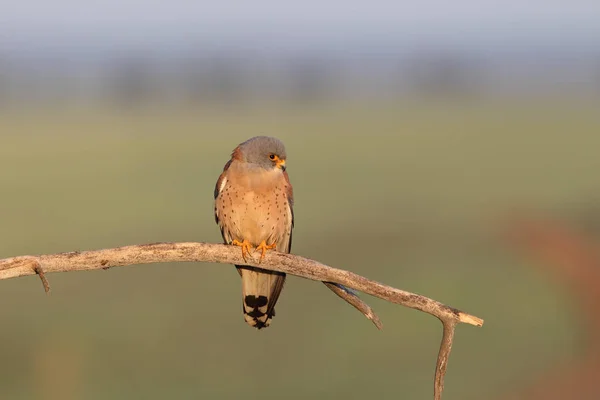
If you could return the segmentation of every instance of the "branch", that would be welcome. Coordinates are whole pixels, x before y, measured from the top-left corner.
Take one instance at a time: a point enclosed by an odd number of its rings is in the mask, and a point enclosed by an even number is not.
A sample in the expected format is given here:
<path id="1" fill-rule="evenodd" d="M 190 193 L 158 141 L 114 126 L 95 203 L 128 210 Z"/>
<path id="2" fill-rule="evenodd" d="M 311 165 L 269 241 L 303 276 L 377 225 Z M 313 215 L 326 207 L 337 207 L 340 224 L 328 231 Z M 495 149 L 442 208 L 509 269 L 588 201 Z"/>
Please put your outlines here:
<path id="1" fill-rule="evenodd" d="M 346 287 L 342 285 L 336 283 L 326 282 L 322 282 L 337 295 L 353 306 L 370 320 L 371 320 L 378 329 L 382 330 L 383 326 L 379 318 L 370 307 L 359 298 L 356 294 Z"/>
<path id="2" fill-rule="evenodd" d="M 379 319 L 368 306 L 347 288 L 354 289 L 400 305 L 419 310 L 437 317 L 443 323 L 444 331 L 438 358 L 434 386 L 434 400 L 440 400 L 443 388 L 443 381 L 452 344 L 454 329 L 457 323 L 463 323 L 479 326 L 483 326 L 483 320 L 426 297 L 391 287 L 347 271 L 329 267 L 316 261 L 295 255 L 269 251 L 261 263 L 253 259 L 243 260 L 238 247 L 219 244 L 197 243 L 153 243 L 155 244 L 136 245 L 92 251 L 74 252 L 35 256 L 22 256 L 0 260 L 0 280 L 29 275 L 38 274 L 44 283 L 44 287 L 49 288 L 44 273 L 103 269 L 128 265 L 169 262 L 206 262 L 247 265 L 282 272 L 325 283 L 328 288 L 358 309 L 377 326 L 382 327 Z"/>

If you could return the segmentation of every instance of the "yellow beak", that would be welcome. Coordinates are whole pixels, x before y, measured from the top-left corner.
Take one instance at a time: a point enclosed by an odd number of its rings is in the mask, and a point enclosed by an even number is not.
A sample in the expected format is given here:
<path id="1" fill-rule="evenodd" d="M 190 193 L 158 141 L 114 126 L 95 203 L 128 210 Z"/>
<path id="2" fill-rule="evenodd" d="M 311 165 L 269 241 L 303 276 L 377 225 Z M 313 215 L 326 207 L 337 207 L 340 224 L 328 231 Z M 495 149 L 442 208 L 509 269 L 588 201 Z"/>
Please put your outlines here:
<path id="1" fill-rule="evenodd" d="M 286 169 L 286 161 L 281 159 L 278 159 L 276 163 L 277 167 L 281 168 L 284 172 Z"/>

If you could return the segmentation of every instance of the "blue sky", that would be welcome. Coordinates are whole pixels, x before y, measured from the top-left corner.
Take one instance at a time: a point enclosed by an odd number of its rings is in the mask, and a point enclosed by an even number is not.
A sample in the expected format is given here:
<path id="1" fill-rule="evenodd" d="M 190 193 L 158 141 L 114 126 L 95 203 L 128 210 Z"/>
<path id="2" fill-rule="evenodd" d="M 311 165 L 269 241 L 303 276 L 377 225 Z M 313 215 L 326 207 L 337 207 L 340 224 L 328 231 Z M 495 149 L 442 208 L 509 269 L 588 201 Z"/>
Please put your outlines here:
<path id="1" fill-rule="evenodd" d="M 123 0 L 84 1 L 70 0 L 0 0 L 0 46 L 40 45 L 59 42 L 66 45 L 80 41 L 93 40 L 116 44 L 142 44 L 148 41 L 169 43 L 183 40 L 203 42 L 233 41 L 241 43 L 258 40 L 264 43 L 289 43 L 296 46 L 310 46 L 329 41 L 343 41 L 350 38 L 401 40 L 407 41 L 494 42 L 512 41 L 553 42 L 600 44 L 600 0 L 506 0 L 500 1 L 478 0 L 362 1 L 347 0 L 287 2 L 272 0 L 239 1 Z"/>

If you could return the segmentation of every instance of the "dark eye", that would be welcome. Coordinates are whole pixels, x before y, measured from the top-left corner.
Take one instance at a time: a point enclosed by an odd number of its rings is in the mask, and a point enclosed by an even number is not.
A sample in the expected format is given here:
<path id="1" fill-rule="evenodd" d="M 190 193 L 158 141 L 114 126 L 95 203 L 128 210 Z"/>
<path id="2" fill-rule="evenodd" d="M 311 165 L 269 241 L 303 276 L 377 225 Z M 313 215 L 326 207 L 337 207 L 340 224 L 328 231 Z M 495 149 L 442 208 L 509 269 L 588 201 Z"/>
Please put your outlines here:
<path id="1" fill-rule="evenodd" d="M 269 158 L 272 160 L 274 160 L 276 156 L 274 154 L 270 154 L 272 155 L 269 155 Z"/>

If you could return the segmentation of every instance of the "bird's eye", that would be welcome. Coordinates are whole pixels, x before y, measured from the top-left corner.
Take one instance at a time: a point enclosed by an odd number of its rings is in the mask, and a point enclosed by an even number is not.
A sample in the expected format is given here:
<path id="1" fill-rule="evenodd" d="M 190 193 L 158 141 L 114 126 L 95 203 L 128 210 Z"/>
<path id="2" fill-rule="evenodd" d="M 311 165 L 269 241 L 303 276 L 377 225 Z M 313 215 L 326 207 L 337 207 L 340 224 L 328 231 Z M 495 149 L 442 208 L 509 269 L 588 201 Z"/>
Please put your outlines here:
<path id="1" fill-rule="evenodd" d="M 269 157 L 271 160 L 275 160 L 276 156 L 274 154 L 270 154 L 272 155 L 269 155 Z"/>

